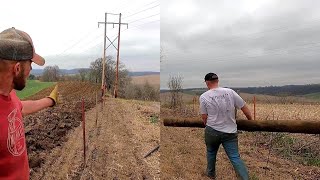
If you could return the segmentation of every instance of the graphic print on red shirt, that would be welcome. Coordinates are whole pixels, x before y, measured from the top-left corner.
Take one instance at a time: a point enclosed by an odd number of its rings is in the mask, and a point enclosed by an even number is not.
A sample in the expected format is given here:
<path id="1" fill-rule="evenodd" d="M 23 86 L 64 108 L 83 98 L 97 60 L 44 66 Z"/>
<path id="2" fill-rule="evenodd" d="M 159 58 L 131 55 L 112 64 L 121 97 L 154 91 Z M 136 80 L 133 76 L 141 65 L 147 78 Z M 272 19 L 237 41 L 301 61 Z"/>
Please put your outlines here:
<path id="1" fill-rule="evenodd" d="M 22 105 L 20 100 L 16 95 L 15 91 L 12 91 L 8 96 L 0 95 L 0 180 L 29 180 L 29 169 L 27 153 L 26 147 L 25 134 L 22 116 Z"/>
<path id="2" fill-rule="evenodd" d="M 7 143 L 8 151 L 14 156 L 19 156 L 24 152 L 26 147 L 25 142 L 25 138 L 23 124 L 20 118 L 18 117 L 17 116 L 17 109 L 14 109 L 8 116 L 8 118 L 7 118 L 9 122 L 8 133 Z"/>

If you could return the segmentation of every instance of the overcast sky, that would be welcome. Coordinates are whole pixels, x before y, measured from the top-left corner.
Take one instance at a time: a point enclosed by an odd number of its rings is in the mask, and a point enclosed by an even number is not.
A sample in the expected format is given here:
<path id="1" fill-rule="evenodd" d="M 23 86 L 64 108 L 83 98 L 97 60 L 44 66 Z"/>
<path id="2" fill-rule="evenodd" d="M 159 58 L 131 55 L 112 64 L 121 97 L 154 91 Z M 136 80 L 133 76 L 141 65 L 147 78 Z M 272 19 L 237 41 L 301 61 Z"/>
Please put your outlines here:
<path id="1" fill-rule="evenodd" d="M 124 30 L 128 27 L 122 25 L 121 29 L 120 56 L 121 62 L 123 62 L 130 71 L 160 71 L 159 55 L 160 43 L 160 1 L 148 0 L 78 0 L 57 0 L 53 1 L 19 0 L 2 1 L 0 8 L 0 32 L 11 27 L 15 27 L 28 33 L 32 38 L 35 46 L 36 52 L 46 59 L 46 65 L 57 65 L 62 69 L 82 68 L 89 67 L 91 61 L 103 56 L 103 39 L 104 27 L 103 25 L 98 28 L 98 21 L 104 21 L 104 12 L 117 13 L 122 13 L 122 22 L 129 23 L 129 30 Z M 108 25 L 107 33 L 111 41 L 117 36 L 118 26 L 113 29 L 112 25 Z M 107 54 L 116 57 L 116 51 L 111 45 L 107 50 Z M 114 22 L 118 22 L 119 16 L 108 15 L 108 21 Z M 34 64 L 33 68 L 41 68 Z M 114 44 L 117 46 L 117 39 Z"/>
<path id="2" fill-rule="evenodd" d="M 214 72 L 218 74 L 221 86 L 234 87 L 261 86 L 296 84 L 320 83 L 320 10 L 320 1 L 302 0 L 206 0 L 199 1 L 194 0 L 161 0 L 161 45 L 163 49 L 163 58 L 161 64 L 161 88 L 166 89 L 169 75 L 179 75 L 183 77 L 183 88 L 205 87 L 204 80 L 205 73 Z"/>

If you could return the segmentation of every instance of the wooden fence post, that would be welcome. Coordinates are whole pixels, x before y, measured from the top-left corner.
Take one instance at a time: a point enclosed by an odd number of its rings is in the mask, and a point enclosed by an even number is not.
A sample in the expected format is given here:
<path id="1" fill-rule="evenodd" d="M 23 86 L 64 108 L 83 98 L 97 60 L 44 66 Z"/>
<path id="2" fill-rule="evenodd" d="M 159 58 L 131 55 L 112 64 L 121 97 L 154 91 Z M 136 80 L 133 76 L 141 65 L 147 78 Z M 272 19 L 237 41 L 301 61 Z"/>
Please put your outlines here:
<path id="1" fill-rule="evenodd" d="M 86 166 L 86 145 L 85 130 L 85 117 L 84 102 L 84 98 L 82 98 L 82 118 L 83 134 L 83 140 L 84 156 L 84 166 Z"/>
<path id="2" fill-rule="evenodd" d="M 256 120 L 256 96 L 253 97 L 254 113 L 254 120 Z"/>

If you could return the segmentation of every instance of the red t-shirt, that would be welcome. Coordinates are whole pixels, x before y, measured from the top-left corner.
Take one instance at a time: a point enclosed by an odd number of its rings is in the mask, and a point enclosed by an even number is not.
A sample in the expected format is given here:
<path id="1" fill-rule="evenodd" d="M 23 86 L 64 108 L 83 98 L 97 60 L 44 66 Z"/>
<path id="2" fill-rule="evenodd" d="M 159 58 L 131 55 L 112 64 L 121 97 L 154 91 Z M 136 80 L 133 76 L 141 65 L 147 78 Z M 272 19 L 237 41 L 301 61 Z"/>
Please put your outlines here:
<path id="1" fill-rule="evenodd" d="M 29 169 L 27 153 L 26 147 L 25 134 L 21 111 L 22 109 L 22 103 L 16 95 L 14 89 L 9 96 L 0 95 L 0 180 L 29 180 Z"/>

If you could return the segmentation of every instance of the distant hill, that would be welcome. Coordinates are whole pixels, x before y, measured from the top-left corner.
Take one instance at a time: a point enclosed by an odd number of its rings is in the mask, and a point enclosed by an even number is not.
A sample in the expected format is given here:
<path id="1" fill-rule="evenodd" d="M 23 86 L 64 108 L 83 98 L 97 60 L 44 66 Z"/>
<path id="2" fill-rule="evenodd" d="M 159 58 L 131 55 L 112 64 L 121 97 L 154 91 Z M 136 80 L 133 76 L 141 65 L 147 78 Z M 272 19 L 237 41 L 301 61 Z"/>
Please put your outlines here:
<path id="1" fill-rule="evenodd" d="M 77 68 L 75 69 L 60 69 L 61 74 L 66 75 L 70 75 L 77 74 L 79 73 L 79 69 L 81 68 Z M 31 74 L 36 75 L 34 76 L 38 76 L 42 75 L 43 71 L 43 69 L 32 69 Z M 84 69 L 88 69 L 90 68 L 86 68 Z"/>
<path id="2" fill-rule="evenodd" d="M 254 94 L 277 95 L 275 96 L 304 96 L 310 98 L 318 97 L 319 99 L 320 93 L 320 84 L 309 84 L 307 85 L 293 85 L 277 86 L 257 87 L 252 87 L 242 88 L 232 87 L 230 88 L 235 90 L 235 91 L 239 90 L 240 92 Z M 187 89 L 184 89 L 183 92 L 188 94 L 199 95 L 200 95 L 208 89 L 205 88 L 191 88 Z M 161 92 L 166 92 L 170 90 L 168 90 L 161 90 Z"/>
<path id="3" fill-rule="evenodd" d="M 135 72 L 129 72 L 129 76 L 136 76 L 153 75 L 160 75 L 160 72 L 146 71 L 139 71 Z M 77 69 L 60 69 L 61 74 L 66 75 L 72 75 L 80 73 L 78 72 L 80 68 L 75 68 Z M 34 76 L 38 76 L 42 75 L 43 71 L 43 69 L 32 69 L 31 74 L 36 75 Z M 84 68 L 87 69 L 89 70 L 89 68 Z"/>
<path id="4" fill-rule="evenodd" d="M 129 76 L 138 76 L 153 75 L 160 75 L 160 72 L 145 71 L 140 71 L 142 72 L 129 72 Z"/>
<path id="5" fill-rule="evenodd" d="M 292 85 L 278 86 L 258 87 L 238 88 L 234 88 L 232 89 L 240 90 L 240 92 L 244 92 L 254 94 L 258 94 L 277 95 L 295 95 L 293 96 L 300 95 L 298 96 L 303 95 L 315 93 L 319 93 L 320 91 L 320 84 L 310 84 L 306 85 Z"/>
<path id="6" fill-rule="evenodd" d="M 36 75 L 34 76 L 39 76 L 43 73 L 43 69 L 32 69 L 30 73 L 31 74 Z"/>

